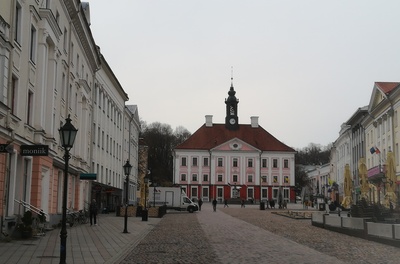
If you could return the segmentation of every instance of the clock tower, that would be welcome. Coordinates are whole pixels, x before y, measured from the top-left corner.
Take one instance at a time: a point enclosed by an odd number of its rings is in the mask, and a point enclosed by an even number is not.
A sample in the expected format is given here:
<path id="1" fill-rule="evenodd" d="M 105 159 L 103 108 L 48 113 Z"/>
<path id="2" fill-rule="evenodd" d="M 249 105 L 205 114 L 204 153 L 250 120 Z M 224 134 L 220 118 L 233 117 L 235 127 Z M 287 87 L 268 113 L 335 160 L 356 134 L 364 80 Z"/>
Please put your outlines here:
<path id="1" fill-rule="evenodd" d="M 239 102 L 239 101 L 235 96 L 236 92 L 234 90 L 233 83 L 232 81 L 230 89 L 228 93 L 229 96 L 226 100 L 225 98 L 226 110 L 225 127 L 230 130 L 236 130 L 239 128 L 237 110 L 237 106 Z"/>

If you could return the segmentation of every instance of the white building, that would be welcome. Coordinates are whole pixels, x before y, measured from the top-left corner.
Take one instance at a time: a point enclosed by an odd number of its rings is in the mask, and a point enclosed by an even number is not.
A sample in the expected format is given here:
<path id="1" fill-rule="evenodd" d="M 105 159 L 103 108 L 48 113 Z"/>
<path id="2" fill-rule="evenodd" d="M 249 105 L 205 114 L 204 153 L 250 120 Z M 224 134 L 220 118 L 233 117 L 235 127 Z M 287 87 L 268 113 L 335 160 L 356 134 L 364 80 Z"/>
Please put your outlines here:
<path id="1" fill-rule="evenodd" d="M 135 121 L 127 125 L 125 102 L 129 99 L 94 41 L 90 28 L 90 12 L 88 3 L 82 3 L 78 0 L 59 0 L 47 1 L 25 0 L 0 1 L 0 145 L 0 182 L 0 214 L 4 229 L 7 221 L 15 221 L 15 216 L 23 213 L 25 209 L 15 201 L 24 201 L 48 213 L 51 223 L 57 223 L 61 217 L 64 176 L 68 178 L 67 207 L 76 210 L 86 207 L 91 198 L 98 198 L 100 204 L 112 210 L 121 200 L 124 178 L 122 166 L 128 158 L 137 170 L 137 160 L 138 122 L 137 109 L 131 113 Z M 78 131 L 76 140 L 70 154 L 68 175 L 64 175 L 64 150 L 60 144 L 59 129 L 69 116 Z M 46 156 L 22 155 L 21 148 L 25 146 L 49 148 Z M 125 141 L 126 131 L 130 126 L 135 127 L 131 130 L 130 140 Z M 86 175 L 96 175 L 97 183 L 89 179 L 81 179 Z M 131 176 L 132 183 L 136 182 L 137 173 Z"/>

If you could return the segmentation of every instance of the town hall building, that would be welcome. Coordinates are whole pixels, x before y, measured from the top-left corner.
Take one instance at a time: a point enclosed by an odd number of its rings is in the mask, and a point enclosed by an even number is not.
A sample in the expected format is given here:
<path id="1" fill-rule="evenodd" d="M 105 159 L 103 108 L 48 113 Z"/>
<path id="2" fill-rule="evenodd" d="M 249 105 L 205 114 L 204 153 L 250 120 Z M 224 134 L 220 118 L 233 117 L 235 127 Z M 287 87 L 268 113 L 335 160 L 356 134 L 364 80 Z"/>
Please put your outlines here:
<path id="1" fill-rule="evenodd" d="M 210 201 L 215 198 L 219 202 L 226 200 L 231 202 L 244 200 L 248 202 L 255 202 L 275 200 L 275 202 L 284 201 L 295 201 L 294 187 L 295 183 L 295 150 L 281 142 L 259 125 L 258 117 L 252 116 L 250 124 L 240 124 L 238 117 L 238 106 L 239 100 L 235 97 L 236 93 L 232 83 L 226 101 L 226 115 L 224 124 L 213 123 L 211 114 L 206 116 L 206 122 L 190 137 L 174 149 L 174 184 L 181 187 L 189 197 Z"/>

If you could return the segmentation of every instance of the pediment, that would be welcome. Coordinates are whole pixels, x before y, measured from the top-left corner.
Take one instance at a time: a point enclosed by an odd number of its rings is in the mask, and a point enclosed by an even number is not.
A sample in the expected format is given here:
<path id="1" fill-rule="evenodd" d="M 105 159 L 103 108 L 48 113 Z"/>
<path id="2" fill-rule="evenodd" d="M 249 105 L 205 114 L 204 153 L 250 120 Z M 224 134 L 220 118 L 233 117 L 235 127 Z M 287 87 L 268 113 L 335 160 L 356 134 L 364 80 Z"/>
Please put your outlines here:
<path id="1" fill-rule="evenodd" d="M 371 111 L 377 107 L 382 101 L 386 99 L 386 95 L 378 88 L 376 84 L 375 83 L 373 90 L 370 100 L 369 107 L 369 111 Z"/>
<path id="2" fill-rule="evenodd" d="M 212 151 L 258 151 L 256 152 L 260 151 L 260 150 L 249 144 L 237 138 L 233 138 L 233 139 L 223 143 L 212 149 Z"/>

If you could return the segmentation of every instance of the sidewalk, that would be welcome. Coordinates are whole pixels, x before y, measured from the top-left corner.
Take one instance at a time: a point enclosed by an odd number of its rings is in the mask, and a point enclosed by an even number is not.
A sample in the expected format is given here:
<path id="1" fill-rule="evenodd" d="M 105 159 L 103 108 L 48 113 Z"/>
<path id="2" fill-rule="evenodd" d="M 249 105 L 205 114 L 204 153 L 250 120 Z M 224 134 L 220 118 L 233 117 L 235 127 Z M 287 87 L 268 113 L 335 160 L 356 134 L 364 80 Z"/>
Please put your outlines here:
<path id="1" fill-rule="evenodd" d="M 140 217 L 128 217 L 127 234 L 123 233 L 124 227 L 124 217 L 116 217 L 115 214 L 100 214 L 98 218 L 98 226 L 90 226 L 90 224 L 69 227 L 67 224 L 67 263 L 115 263 L 124 258 L 127 253 L 133 248 L 160 222 L 161 218 L 148 218 L 148 221 L 142 221 Z M 33 263 L 47 264 L 48 263 L 59 263 L 60 253 L 60 233 L 61 229 L 58 228 L 48 232 L 43 237 L 27 240 L 13 240 L 10 242 L 0 242 L 0 263 L 20 264 Z"/>

